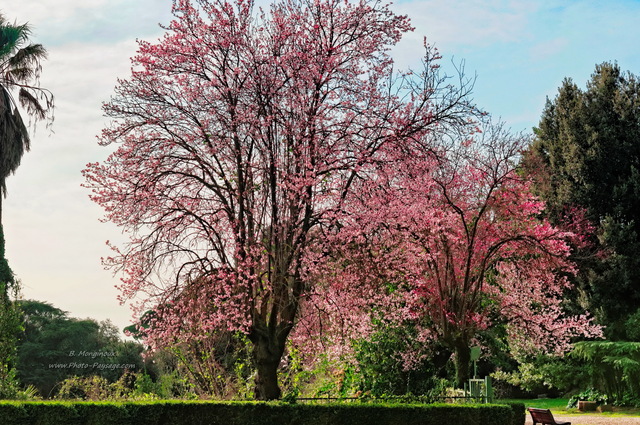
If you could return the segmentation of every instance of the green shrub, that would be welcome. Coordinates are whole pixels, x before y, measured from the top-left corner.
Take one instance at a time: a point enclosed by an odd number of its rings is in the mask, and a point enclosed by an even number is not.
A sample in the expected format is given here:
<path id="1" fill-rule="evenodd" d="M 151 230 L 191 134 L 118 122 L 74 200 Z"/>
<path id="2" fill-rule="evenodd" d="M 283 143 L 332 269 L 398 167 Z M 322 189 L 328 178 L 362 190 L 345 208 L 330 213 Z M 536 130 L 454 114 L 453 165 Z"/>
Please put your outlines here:
<path id="1" fill-rule="evenodd" d="M 30 424 L 29 420 L 29 416 L 26 409 L 24 405 L 16 403 L 5 402 L 0 404 L 0 418 L 2 418 L 2 425 L 19 425 Z"/>
<path id="2" fill-rule="evenodd" d="M 139 423 L 132 420 L 132 410 L 125 405 L 117 403 L 81 403 L 70 405 L 74 408 L 81 419 L 80 424 L 103 425 L 133 425 Z"/>
<path id="3" fill-rule="evenodd" d="M 452 384 L 442 379 L 446 375 L 444 368 L 451 353 L 443 347 L 435 343 L 427 344 L 419 341 L 416 324 L 406 323 L 402 326 L 392 326 L 379 319 L 374 319 L 375 332 L 366 338 L 353 342 L 354 347 L 356 364 L 353 380 L 357 390 L 368 392 L 377 397 L 393 395 L 414 394 L 436 396 L 441 392 L 443 388 Z M 408 371 L 400 353 L 407 352 L 418 353 L 422 360 Z"/>
<path id="4" fill-rule="evenodd" d="M 503 382 L 517 387 L 529 395 L 534 395 L 544 393 L 564 393 L 573 392 L 590 385 L 590 367 L 586 365 L 584 361 L 572 356 L 560 357 L 548 355 L 541 355 L 531 359 L 521 360 L 516 369 L 509 371 L 498 370 L 490 375 L 498 382 Z M 507 398 L 521 398 L 516 396 Z"/>
<path id="5" fill-rule="evenodd" d="M 24 404 L 29 420 L 21 425 L 29 425 L 33 424 L 42 425 L 83 425 L 83 421 L 81 419 L 79 414 L 74 405 L 62 403 L 40 403 L 36 402 L 32 403 L 28 402 Z"/>
<path id="6" fill-rule="evenodd" d="M 512 425 L 524 425 L 526 420 L 526 408 L 524 403 L 518 402 L 507 402 L 501 401 L 498 403 L 509 406 L 511 409 L 513 414 L 512 419 Z"/>
<path id="7" fill-rule="evenodd" d="M 598 405 L 602 404 L 606 404 L 608 401 L 608 395 L 604 394 L 593 388 L 583 391 L 580 393 L 571 397 L 568 402 L 567 407 L 569 409 L 578 407 L 578 401 L 595 401 Z"/>
<path id="8" fill-rule="evenodd" d="M 440 425 L 444 423 L 454 423 L 458 425 L 498 425 L 513 424 L 514 411 L 511 407 L 502 405 L 429 405 L 419 404 L 407 405 L 348 403 L 323 405 L 252 402 L 129 402 L 125 403 L 105 402 L 0 402 L 0 415 L 3 425 L 214 425 L 270 425 L 274 424 L 293 425 L 366 425 L 373 423 L 380 425 Z"/>
<path id="9" fill-rule="evenodd" d="M 592 387 L 600 393 L 607 396 L 609 402 L 623 403 L 627 400 L 631 400 L 640 394 L 640 342 L 610 341 L 583 341 L 575 344 L 570 356 L 583 360 L 587 363 L 591 379 Z"/>
<path id="10" fill-rule="evenodd" d="M 98 376 L 86 376 L 88 377 L 73 376 L 62 381 L 56 398 L 60 399 L 75 400 L 102 400 L 106 399 L 110 396 L 109 383 L 105 378 Z"/>

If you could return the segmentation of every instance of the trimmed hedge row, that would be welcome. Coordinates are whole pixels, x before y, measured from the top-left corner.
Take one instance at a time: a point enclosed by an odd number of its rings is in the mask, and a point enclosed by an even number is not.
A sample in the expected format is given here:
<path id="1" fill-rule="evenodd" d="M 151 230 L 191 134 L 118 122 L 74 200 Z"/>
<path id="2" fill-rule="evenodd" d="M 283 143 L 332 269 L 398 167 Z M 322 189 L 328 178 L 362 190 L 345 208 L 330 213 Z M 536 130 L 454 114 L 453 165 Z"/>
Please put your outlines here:
<path id="1" fill-rule="evenodd" d="M 500 401 L 499 403 L 509 406 L 512 410 L 513 414 L 513 420 L 512 425 L 524 425 L 526 420 L 526 409 L 524 403 L 516 402 L 504 402 Z"/>
<path id="2" fill-rule="evenodd" d="M 5 425 L 249 425 L 271 425 L 275 424 L 290 425 L 440 425 L 444 424 L 467 425 L 523 425 L 524 421 L 514 421 L 515 408 L 503 405 L 423 405 L 339 404 L 317 405 L 250 402 L 177 402 L 164 401 L 158 402 L 0 402 L 0 424 Z"/>

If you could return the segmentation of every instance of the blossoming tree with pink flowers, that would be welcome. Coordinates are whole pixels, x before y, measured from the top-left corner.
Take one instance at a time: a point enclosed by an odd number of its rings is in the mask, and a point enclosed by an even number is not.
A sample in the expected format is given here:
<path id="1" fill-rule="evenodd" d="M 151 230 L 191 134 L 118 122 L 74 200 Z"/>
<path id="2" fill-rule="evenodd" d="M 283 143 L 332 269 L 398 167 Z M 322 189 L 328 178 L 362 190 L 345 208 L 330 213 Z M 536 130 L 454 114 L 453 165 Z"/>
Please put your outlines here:
<path id="1" fill-rule="evenodd" d="M 388 51 L 411 27 L 406 17 L 396 15 L 376 1 L 345 2 L 341 0 L 280 0 L 267 11 L 255 10 L 250 0 L 173 0 L 174 17 L 164 37 L 155 43 L 140 42 L 130 77 L 119 81 L 114 96 L 103 108 L 113 122 L 101 135 L 102 145 L 117 144 L 117 150 L 103 163 L 89 164 L 85 173 L 93 200 L 105 208 L 107 219 L 122 227 L 131 240 L 125 247 L 113 247 L 116 253 L 105 262 L 123 273 L 122 302 L 134 300 L 138 313 L 155 309 L 145 333 L 150 345 L 159 346 L 177 338 L 205 338 L 220 329 L 244 331 L 253 345 L 257 399 L 278 399 L 277 370 L 289 336 L 298 319 L 301 301 L 312 292 L 313 281 L 305 278 L 316 263 L 307 261 L 309 246 L 321 226 L 333 222 L 359 181 L 368 180 L 370 165 L 386 161 L 380 154 L 387 145 L 407 146 L 422 143 L 431 131 L 460 123 L 474 110 L 466 98 L 471 85 L 453 86 L 439 76 L 432 50 L 427 49 L 424 73 L 395 74 Z"/>
<path id="2" fill-rule="evenodd" d="M 570 241 L 580 242 L 581 235 L 561 231 L 540 216 L 545 205 L 530 192 L 530 181 L 517 171 L 519 155 L 527 143 L 527 138 L 510 134 L 499 125 L 488 123 L 480 129 L 471 124 L 459 140 L 434 139 L 427 149 L 387 151 L 392 167 L 380 167 L 372 178 L 360 184 L 347 204 L 340 231 L 325 239 L 334 247 L 333 259 L 327 261 L 319 279 L 325 282 L 325 294 L 318 293 L 316 305 L 328 301 L 329 305 L 309 310 L 332 311 L 339 319 L 312 315 L 304 321 L 307 333 L 313 334 L 314 323 L 324 319 L 324 329 L 339 322 L 337 334 L 353 338 L 366 331 L 367 317 L 380 313 L 390 322 L 411 318 L 423 326 L 418 337 L 445 344 L 454 354 L 457 384 L 461 386 L 469 378 L 470 346 L 479 333 L 497 323 L 506 325 L 511 350 L 521 353 L 542 352 L 561 354 L 569 350 L 572 337 L 601 337 L 601 330 L 586 314 L 575 316 L 567 315 L 562 308 L 562 298 L 571 288 L 568 276 L 576 271 L 570 259 Z M 418 362 L 417 353 L 402 353 L 407 369 Z M 346 296 L 355 291 L 359 296 Z"/>

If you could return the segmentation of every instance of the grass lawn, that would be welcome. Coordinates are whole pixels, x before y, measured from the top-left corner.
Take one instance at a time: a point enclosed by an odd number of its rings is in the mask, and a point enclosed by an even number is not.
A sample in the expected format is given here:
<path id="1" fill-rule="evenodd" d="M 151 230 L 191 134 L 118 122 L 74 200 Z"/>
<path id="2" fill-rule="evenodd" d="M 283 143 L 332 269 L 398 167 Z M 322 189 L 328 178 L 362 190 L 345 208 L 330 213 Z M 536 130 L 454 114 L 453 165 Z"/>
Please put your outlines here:
<path id="1" fill-rule="evenodd" d="M 633 416 L 640 417 L 640 408 L 628 407 L 614 407 L 614 411 L 601 413 L 597 412 L 581 412 L 576 409 L 567 409 L 568 398 L 558 398 L 552 399 L 544 398 L 542 399 L 510 399 L 505 401 L 517 402 L 524 403 L 526 407 L 531 407 L 549 409 L 555 414 L 585 415 L 592 414 L 602 416 L 609 416 L 613 417 L 620 416 Z M 497 399 L 497 403 L 501 402 Z"/>

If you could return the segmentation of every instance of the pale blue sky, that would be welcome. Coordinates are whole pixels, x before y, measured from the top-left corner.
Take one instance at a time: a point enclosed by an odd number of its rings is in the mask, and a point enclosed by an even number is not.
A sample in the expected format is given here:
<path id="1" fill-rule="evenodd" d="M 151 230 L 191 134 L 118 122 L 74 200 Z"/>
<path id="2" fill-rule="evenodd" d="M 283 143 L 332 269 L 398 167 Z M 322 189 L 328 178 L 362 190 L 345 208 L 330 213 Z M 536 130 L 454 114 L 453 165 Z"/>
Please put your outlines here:
<path id="1" fill-rule="evenodd" d="M 34 29 L 33 39 L 48 48 L 51 57 L 44 65 L 42 84 L 55 92 L 57 108 L 53 135 L 40 127 L 34 137 L 32 151 L 25 156 L 17 174 L 8 180 L 9 196 L 3 208 L 8 260 L 23 284 L 24 297 L 48 301 L 78 317 L 111 318 L 120 329 L 127 325 L 131 312 L 116 301 L 118 278 L 101 269 L 100 257 L 110 255 L 104 241 L 122 241 L 120 231 L 112 225 L 99 223 L 102 211 L 89 201 L 87 191 L 81 188 L 82 178 L 80 172 L 86 163 L 104 160 L 108 151 L 97 146 L 95 137 L 105 125 L 99 105 L 111 95 L 117 77 L 127 77 L 136 39 L 155 40 L 163 33 L 157 23 L 169 23 L 171 4 L 170 0 L 22 0 L 0 5 L 0 11 L 11 21 L 30 22 Z M 539 118 L 547 96 L 553 97 L 564 77 L 571 77 L 582 87 L 598 63 L 616 60 L 622 69 L 640 75 L 640 0 L 574 1 L 548 0 L 531 1 L 485 0 L 401 0 L 392 7 L 399 13 L 409 15 L 416 29 L 392 51 L 400 67 L 415 65 L 422 53 L 423 35 L 440 49 L 445 62 L 465 60 L 467 75 L 477 77 L 474 95 L 477 104 L 495 116 L 501 117 L 512 129 L 530 131 Z"/>

